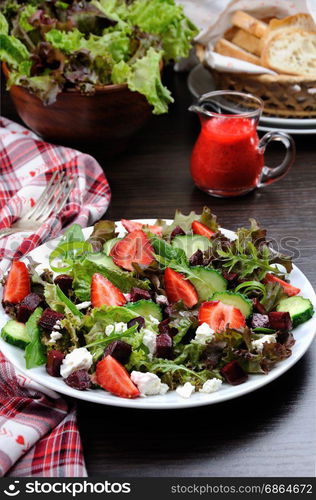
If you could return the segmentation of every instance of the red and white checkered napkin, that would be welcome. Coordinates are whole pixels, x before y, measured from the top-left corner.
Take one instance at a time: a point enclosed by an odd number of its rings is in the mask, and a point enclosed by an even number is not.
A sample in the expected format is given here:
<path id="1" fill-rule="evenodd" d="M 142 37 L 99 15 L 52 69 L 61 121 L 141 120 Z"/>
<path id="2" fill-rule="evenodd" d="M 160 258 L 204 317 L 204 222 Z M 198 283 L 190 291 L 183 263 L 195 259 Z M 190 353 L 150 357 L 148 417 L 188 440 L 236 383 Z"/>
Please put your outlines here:
<path id="1" fill-rule="evenodd" d="M 67 402 L 53 391 L 46 389 L 14 369 L 12 364 L 0 353 L 0 476 L 7 476 L 22 477 L 26 476 L 47 477 L 83 477 L 87 476 L 82 450 L 81 440 L 77 426 L 75 408 L 72 402 Z"/>
<path id="2" fill-rule="evenodd" d="M 71 223 L 77 223 L 84 227 L 91 225 L 103 215 L 109 205 L 111 193 L 109 185 L 103 171 L 95 159 L 76 150 L 43 142 L 36 135 L 25 128 L 5 118 L 0 118 L 0 229 L 11 226 L 15 219 L 26 213 L 37 201 L 55 170 L 64 172 L 70 177 L 76 178 L 77 182 L 70 195 L 70 199 L 61 212 L 53 215 L 33 234 L 25 238 L 17 233 L 6 238 L 0 239 L 0 276 L 8 267 L 12 259 L 20 257 L 44 242 L 57 236 L 63 228 Z"/>
<path id="3" fill-rule="evenodd" d="M 16 219 L 32 207 L 43 191 L 53 172 L 59 170 L 78 180 L 70 196 L 70 200 L 61 212 L 55 214 L 35 233 L 25 238 L 19 233 L 0 239 L 0 277 L 8 268 L 12 260 L 18 258 L 49 239 L 56 237 L 64 227 L 72 223 L 77 223 L 83 226 L 91 225 L 103 215 L 109 204 L 111 194 L 108 182 L 99 164 L 90 156 L 69 148 L 49 144 L 40 140 L 36 135 L 25 128 L 5 118 L 0 118 L 0 229 L 10 226 Z M 69 477 L 86 476 L 86 472 L 74 404 L 69 403 L 54 392 L 43 387 L 18 372 L 0 352 L 0 475 L 19 476 Z"/>

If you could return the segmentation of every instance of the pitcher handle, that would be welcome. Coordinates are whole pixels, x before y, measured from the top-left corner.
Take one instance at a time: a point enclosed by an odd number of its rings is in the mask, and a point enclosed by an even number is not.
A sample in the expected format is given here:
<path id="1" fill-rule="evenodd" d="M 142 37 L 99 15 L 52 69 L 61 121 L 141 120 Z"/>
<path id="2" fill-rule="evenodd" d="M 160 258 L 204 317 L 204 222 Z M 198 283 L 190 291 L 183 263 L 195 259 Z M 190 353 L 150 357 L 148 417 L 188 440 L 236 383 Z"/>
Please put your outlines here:
<path id="1" fill-rule="evenodd" d="M 261 139 L 259 143 L 259 149 L 262 154 L 264 153 L 267 146 L 271 141 L 280 141 L 285 146 L 286 152 L 285 156 L 281 164 L 275 167 L 264 166 L 257 187 L 263 187 L 269 185 L 274 182 L 282 178 L 288 171 L 294 162 L 296 150 L 295 145 L 293 138 L 289 135 L 285 133 L 281 132 L 272 132 L 272 131 L 265 134 Z"/>

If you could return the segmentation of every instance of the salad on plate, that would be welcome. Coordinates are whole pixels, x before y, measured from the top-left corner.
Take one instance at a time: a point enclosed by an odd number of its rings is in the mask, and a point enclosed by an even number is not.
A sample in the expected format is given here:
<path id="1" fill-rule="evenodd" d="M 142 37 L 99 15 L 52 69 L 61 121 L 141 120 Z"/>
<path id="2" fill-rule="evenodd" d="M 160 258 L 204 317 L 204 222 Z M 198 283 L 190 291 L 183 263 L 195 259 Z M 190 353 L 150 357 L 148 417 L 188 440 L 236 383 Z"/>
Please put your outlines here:
<path id="1" fill-rule="evenodd" d="M 80 391 L 103 389 L 122 399 L 159 395 L 175 390 L 180 397 L 188 398 L 195 392 L 210 394 L 221 389 L 222 384 L 239 385 L 247 382 L 249 374 L 267 374 L 276 364 L 289 357 L 295 341 L 292 329 L 313 317 L 313 306 L 288 279 L 292 266 L 290 258 L 273 250 L 266 238 L 266 231 L 252 218 L 249 228 L 240 228 L 231 238 L 219 227 L 215 217 L 206 206 L 200 215 L 193 212 L 186 216 L 177 210 L 172 223 L 160 219 L 150 225 L 130 220 L 121 220 L 122 232 L 113 221 L 103 220 L 95 224 L 92 234 L 86 240 L 80 226 L 74 225 L 67 230 L 49 255 L 49 268 L 45 268 L 30 257 L 14 262 L 4 280 L 3 306 L 10 318 L 2 328 L 1 337 L 7 342 L 23 350 L 27 369 L 44 365 L 49 375 L 60 378 L 69 386 Z"/>

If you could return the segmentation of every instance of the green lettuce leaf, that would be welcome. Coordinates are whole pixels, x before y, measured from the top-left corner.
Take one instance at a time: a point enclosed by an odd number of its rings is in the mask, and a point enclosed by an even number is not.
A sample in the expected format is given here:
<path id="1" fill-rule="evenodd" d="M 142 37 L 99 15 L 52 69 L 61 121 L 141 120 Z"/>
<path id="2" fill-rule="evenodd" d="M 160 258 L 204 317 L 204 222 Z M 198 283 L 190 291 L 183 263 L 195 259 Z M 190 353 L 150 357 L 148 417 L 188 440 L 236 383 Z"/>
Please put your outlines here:
<path id="1" fill-rule="evenodd" d="M 85 41 L 83 45 L 87 50 L 89 50 L 94 57 L 99 56 L 103 57 L 106 53 L 110 54 L 112 58 L 115 63 L 126 60 L 128 59 L 130 50 L 130 40 L 128 32 L 124 31 L 110 31 L 99 37 L 91 35 L 88 40 Z"/>
<path id="2" fill-rule="evenodd" d="M 80 310 L 78 310 L 74 303 L 69 299 L 65 295 L 59 287 L 53 284 L 46 283 L 44 289 L 44 294 L 46 303 L 48 304 L 50 308 L 60 313 L 65 314 L 76 316 L 80 318 L 84 317 Z"/>
<path id="3" fill-rule="evenodd" d="M 91 4 L 95 6 L 106 15 L 106 17 L 116 22 L 118 28 L 123 28 L 127 26 L 126 20 L 127 12 L 126 5 L 125 1 L 117 0 L 92 0 Z"/>
<path id="4" fill-rule="evenodd" d="M 18 19 L 18 21 L 20 28 L 26 32 L 33 30 L 34 28 L 29 22 L 30 17 L 37 11 L 37 9 L 34 5 L 30 4 L 31 5 L 27 5 L 22 9 L 21 10 Z"/>
<path id="5" fill-rule="evenodd" d="M 100 273 L 108 279 L 118 288 L 125 293 L 130 292 L 131 288 L 136 287 L 148 290 L 150 289 L 150 282 L 147 280 L 140 280 L 134 277 L 132 273 L 122 271 L 118 271 L 106 268 L 103 266 L 87 259 L 82 262 L 75 262 L 72 269 L 72 274 L 74 279 L 73 284 L 73 288 L 76 295 L 80 300 L 85 301 L 90 300 L 90 286 L 93 273 Z"/>
<path id="6" fill-rule="evenodd" d="M 68 54 L 78 50 L 82 47 L 81 43 L 85 36 L 77 29 L 70 31 L 61 31 L 57 29 L 52 29 L 45 34 L 46 40 L 54 47 L 59 49 Z"/>
<path id="7" fill-rule="evenodd" d="M 161 82 L 160 65 L 162 55 L 161 51 L 157 51 L 151 47 L 145 56 L 135 61 L 131 66 L 132 72 L 128 75 L 127 82 L 130 90 L 139 92 L 145 96 L 150 104 L 153 106 L 153 114 L 161 114 L 167 112 L 169 103 L 173 102 L 170 92 Z"/>
<path id="8" fill-rule="evenodd" d="M 32 93 L 39 97 L 43 101 L 44 105 L 49 105 L 56 101 L 56 97 L 61 90 L 61 87 L 59 82 L 55 80 L 53 76 L 47 74 L 40 76 L 25 77 L 25 75 L 16 74 L 14 83 L 17 85 L 20 85 L 28 89 Z M 12 82 L 11 78 L 9 82 Z M 30 61 L 25 61 L 28 63 Z"/>
<path id="9" fill-rule="evenodd" d="M 4 15 L 0 12 L 0 34 L 8 35 L 9 31 L 9 26 L 7 21 Z"/>
<path id="10" fill-rule="evenodd" d="M 29 59 L 30 55 L 27 49 L 23 43 L 19 40 L 13 36 L 1 33 L 0 36 L 0 59 L 8 64 L 10 68 L 17 69 L 19 68 L 19 64 L 24 61 Z"/>
<path id="11" fill-rule="evenodd" d="M 190 43 L 192 39 L 198 32 L 197 28 L 184 15 L 182 6 L 178 5 L 172 0 L 136 0 L 130 5 L 128 18 L 132 24 L 137 25 L 142 31 L 154 34 L 160 35 L 163 47 L 165 60 L 175 60 L 188 55 L 190 47 Z"/>
<path id="12" fill-rule="evenodd" d="M 26 346 L 24 355 L 27 369 L 42 365 L 46 363 L 46 357 L 45 348 L 41 342 L 40 333 L 40 329 L 38 325 L 38 322 L 42 314 L 43 309 L 39 307 L 32 314 L 26 323 L 27 332 L 31 340 L 29 344 Z"/>

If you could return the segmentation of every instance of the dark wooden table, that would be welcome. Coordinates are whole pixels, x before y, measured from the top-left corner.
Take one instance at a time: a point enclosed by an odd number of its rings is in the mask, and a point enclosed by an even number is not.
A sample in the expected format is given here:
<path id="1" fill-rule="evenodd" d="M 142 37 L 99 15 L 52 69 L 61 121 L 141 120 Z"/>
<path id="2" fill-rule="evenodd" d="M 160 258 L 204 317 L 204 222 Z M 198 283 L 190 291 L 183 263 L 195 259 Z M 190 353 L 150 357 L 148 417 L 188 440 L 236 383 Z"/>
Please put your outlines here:
<path id="1" fill-rule="evenodd" d="M 95 405 L 78 401 L 78 417 L 89 475 L 144 477 L 149 476 L 281 476 L 285 477 L 314 476 L 316 443 L 315 414 L 316 346 L 315 341 L 304 357 L 282 377 L 256 392 L 229 402 L 195 409 L 164 411 L 141 411 Z M 153 118 L 132 142 L 125 154 L 108 161 L 101 144 L 98 148 L 87 148 L 87 152 L 95 156 L 104 168 L 112 189 L 112 201 L 106 217 L 116 220 L 122 218 L 172 217 L 175 209 L 200 211 L 203 205 L 209 205 L 217 215 L 223 227 L 234 229 L 247 223 L 249 217 L 255 217 L 269 230 L 271 237 L 279 241 L 288 237 L 298 238 L 296 245 L 299 250 L 296 263 L 316 287 L 316 236 L 315 211 L 316 157 L 315 136 L 297 136 L 297 161 L 287 177 L 262 191 L 257 191 L 242 198 L 228 200 L 212 198 L 195 188 L 189 175 L 188 164 L 191 150 L 199 129 L 197 117 L 187 111 L 191 98 L 186 86 L 186 75 L 169 72 L 166 78 L 176 100 L 168 115 Z M 267 163 L 276 164 L 282 156 L 282 151 L 272 146 L 266 154 Z M 17 117 L 7 96 L 3 101 L 2 114 L 13 119 Z"/>

